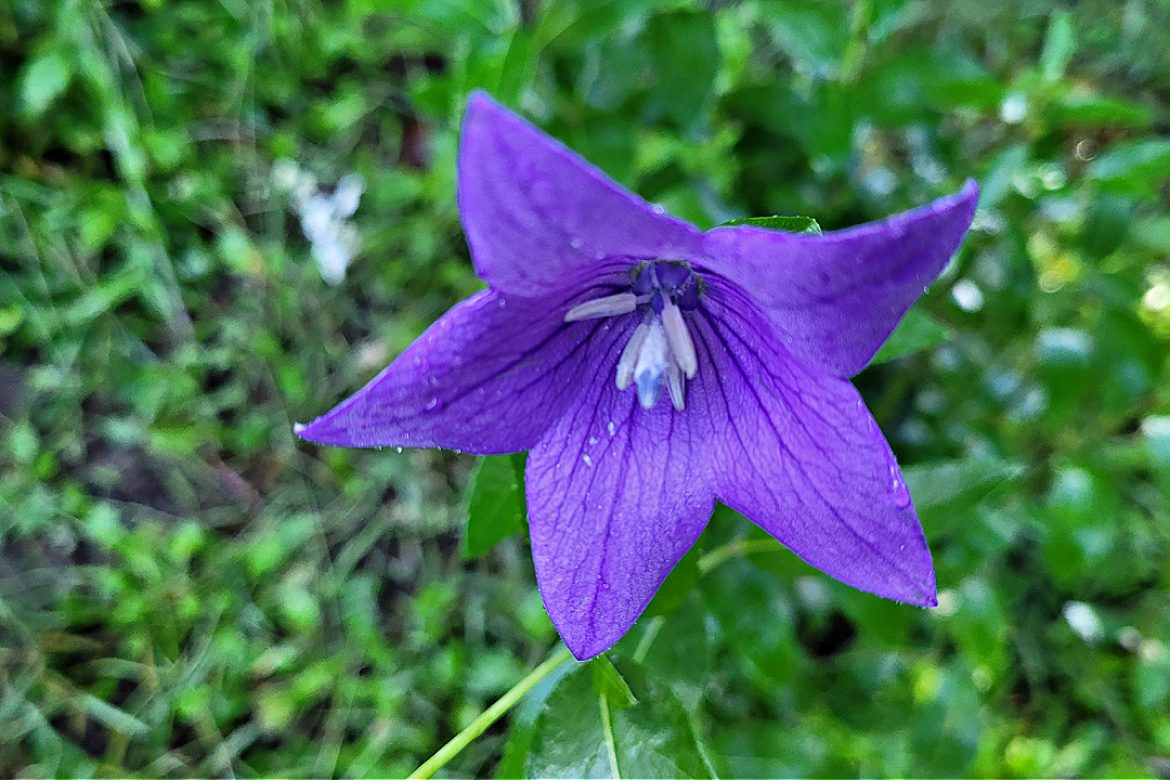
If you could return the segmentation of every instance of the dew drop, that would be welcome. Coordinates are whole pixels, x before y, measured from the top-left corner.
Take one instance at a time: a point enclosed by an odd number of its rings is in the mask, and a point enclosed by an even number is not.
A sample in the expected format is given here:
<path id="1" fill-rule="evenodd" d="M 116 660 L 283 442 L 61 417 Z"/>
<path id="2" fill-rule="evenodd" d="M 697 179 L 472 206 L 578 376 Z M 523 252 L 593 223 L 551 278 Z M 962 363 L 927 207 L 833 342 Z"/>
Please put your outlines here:
<path id="1" fill-rule="evenodd" d="M 403 452 L 403 447 L 399 446 L 395 446 L 395 451 L 400 454 Z"/>
<path id="2" fill-rule="evenodd" d="M 615 436 L 616 432 L 616 426 L 613 420 L 609 421 L 607 426 L 607 430 L 610 436 L 611 437 Z"/>
<path id="3" fill-rule="evenodd" d="M 570 246 L 575 249 L 579 249 L 583 244 L 583 240 L 579 237 L 573 237 L 570 241 Z"/>
<path id="4" fill-rule="evenodd" d="M 437 397 L 432 397 L 427 403 L 424 410 L 430 411 L 435 409 L 439 406 L 439 401 Z"/>
<path id="5" fill-rule="evenodd" d="M 652 207 L 653 212 L 657 214 L 664 214 L 666 211 L 665 207 L 660 204 L 653 204 Z"/>
<path id="6" fill-rule="evenodd" d="M 891 489 L 894 495 L 894 500 L 897 507 L 904 508 L 910 504 L 911 498 L 908 488 L 904 480 L 901 476 L 898 468 L 895 464 L 891 464 L 889 470 L 891 481 Z"/>
<path id="7" fill-rule="evenodd" d="M 586 465 L 591 466 L 593 465 L 592 457 L 587 454 L 582 454 L 582 458 Z"/>
<path id="8" fill-rule="evenodd" d="M 505 298 L 504 300 L 502 297 L 498 299 L 497 304 L 498 307 L 502 308 L 506 307 L 507 302 Z"/>
<path id="9" fill-rule="evenodd" d="M 597 444 L 598 440 L 596 437 L 590 436 L 588 440 L 588 445 L 592 446 Z"/>

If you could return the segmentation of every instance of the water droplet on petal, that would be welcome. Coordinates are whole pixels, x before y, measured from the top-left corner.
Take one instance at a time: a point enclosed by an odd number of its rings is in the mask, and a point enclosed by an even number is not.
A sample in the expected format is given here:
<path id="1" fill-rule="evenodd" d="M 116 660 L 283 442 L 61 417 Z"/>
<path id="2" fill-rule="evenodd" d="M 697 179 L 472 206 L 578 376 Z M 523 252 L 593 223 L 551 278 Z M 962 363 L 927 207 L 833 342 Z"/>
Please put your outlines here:
<path id="1" fill-rule="evenodd" d="M 431 411 L 436 409 L 439 405 L 439 400 L 437 397 L 433 397 L 426 403 L 425 410 L 427 411 Z"/>
<path id="2" fill-rule="evenodd" d="M 908 488 L 896 464 L 891 464 L 889 470 L 891 481 L 891 489 L 894 495 L 894 499 L 895 503 L 898 508 L 905 508 L 911 503 L 911 497 Z"/>
<path id="3" fill-rule="evenodd" d="M 503 308 L 505 307 L 507 303 L 506 299 L 502 298 L 499 298 L 497 302 L 498 307 Z"/>
<path id="4" fill-rule="evenodd" d="M 616 432 L 616 427 L 615 422 L 612 420 L 608 422 L 607 429 L 608 432 L 611 437 L 615 436 Z"/>
<path id="5" fill-rule="evenodd" d="M 578 249 L 583 245 L 583 240 L 579 237 L 573 237 L 570 241 L 571 248 Z"/>
<path id="6" fill-rule="evenodd" d="M 588 445 L 592 446 L 597 444 L 598 440 L 596 437 L 591 436 L 588 440 Z"/>
<path id="7" fill-rule="evenodd" d="M 394 450 L 398 453 L 402 453 L 404 448 L 400 446 L 396 446 Z"/>
<path id="8" fill-rule="evenodd" d="M 582 458 L 586 465 L 590 466 L 594 465 L 593 464 L 592 458 L 587 454 L 582 454 Z"/>

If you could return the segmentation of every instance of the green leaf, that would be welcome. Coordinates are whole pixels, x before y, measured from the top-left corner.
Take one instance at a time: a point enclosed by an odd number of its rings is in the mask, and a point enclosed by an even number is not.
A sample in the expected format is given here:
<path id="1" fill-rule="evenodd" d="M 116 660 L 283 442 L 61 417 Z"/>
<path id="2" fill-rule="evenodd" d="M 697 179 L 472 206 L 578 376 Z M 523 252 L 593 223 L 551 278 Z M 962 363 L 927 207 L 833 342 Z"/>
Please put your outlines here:
<path id="1" fill-rule="evenodd" d="M 61 51 L 49 50 L 32 61 L 25 70 L 21 86 L 21 95 L 26 112 L 34 116 L 39 116 L 66 89 L 72 76 L 71 62 Z"/>
<path id="2" fill-rule="evenodd" d="M 562 665 L 534 687 L 524 698 L 516 709 L 509 728 L 508 739 L 503 756 L 495 772 L 495 778 L 516 778 L 524 776 L 524 769 L 536 730 L 537 719 L 543 711 L 546 702 L 564 678 L 577 670 L 578 665 L 567 663 Z"/>
<path id="3" fill-rule="evenodd" d="M 1132 127 L 1138 128 L 1147 127 L 1154 119 L 1153 111 L 1140 104 L 1113 96 L 1097 95 L 1078 91 L 1057 97 L 1048 110 L 1052 122 L 1061 127 L 1092 127 L 1104 125 Z"/>
<path id="4" fill-rule="evenodd" d="M 548 778 L 630 778 L 653 777 L 686 778 L 711 777 L 700 747 L 690 727 L 684 707 L 669 689 L 650 681 L 635 705 L 618 708 L 608 693 L 596 693 L 592 674 L 586 674 L 580 669 L 564 679 L 550 697 L 538 721 L 526 767 L 525 776 Z"/>
<path id="5" fill-rule="evenodd" d="M 1075 50 L 1075 33 L 1071 11 L 1059 11 L 1052 14 L 1040 61 L 1041 73 L 1046 80 L 1052 82 L 1058 81 L 1062 77 Z"/>
<path id="6" fill-rule="evenodd" d="M 1170 177 L 1170 141 L 1164 138 L 1117 144 L 1097 157 L 1089 166 L 1087 171 L 1088 177 L 1100 183 L 1110 190 L 1138 194 L 1150 194 L 1162 182 Z"/>
<path id="7" fill-rule="evenodd" d="M 650 98 L 653 113 L 666 115 L 683 127 L 690 127 L 702 113 L 712 95 L 716 76 L 721 62 L 713 14 L 697 12 L 680 12 L 655 15 L 647 23 L 645 35 L 656 79 Z"/>
<path id="8" fill-rule="evenodd" d="M 1122 245 L 1133 222 L 1132 205 L 1128 199 L 1117 196 L 1102 195 L 1093 199 L 1089 205 L 1079 237 L 1081 244 L 1089 256 L 1103 258 L 1115 251 Z"/>
<path id="9" fill-rule="evenodd" d="M 531 35 L 524 27 L 513 30 L 506 54 L 500 66 L 498 87 L 496 97 L 507 105 L 516 105 L 526 85 L 530 83 L 535 66 L 536 54 Z"/>
<path id="10" fill-rule="evenodd" d="M 98 283 L 91 286 L 65 309 L 62 319 L 67 324 L 72 327 L 85 325 L 119 306 L 139 292 L 144 280 L 144 273 L 139 266 L 127 266 L 114 273 L 109 274 Z"/>
<path id="11" fill-rule="evenodd" d="M 106 727 L 123 735 L 138 736 L 150 733 L 150 727 L 140 719 L 89 693 L 80 693 L 80 700 L 81 706 L 88 715 Z"/>
<path id="12" fill-rule="evenodd" d="M 720 226 L 738 226 L 743 225 L 775 230 L 798 234 L 814 234 L 818 235 L 822 233 L 821 228 L 816 220 L 810 217 L 800 216 L 764 216 L 733 219 L 726 222 Z"/>
<path id="13" fill-rule="evenodd" d="M 608 35 L 589 43 L 584 50 L 585 62 L 581 70 L 577 88 L 579 93 L 590 106 L 601 111 L 612 121 L 624 121 L 618 108 L 630 95 L 645 88 L 645 73 L 647 69 L 650 53 L 636 38 L 637 29 L 627 29 L 618 34 Z M 589 126 L 578 128 L 582 132 L 593 129 Z"/>
<path id="14" fill-rule="evenodd" d="M 605 696 L 613 707 L 622 708 L 636 705 L 638 701 L 631 690 L 628 684 L 614 665 L 606 656 L 600 655 L 588 663 L 592 669 L 594 686 L 599 696 Z"/>
<path id="15" fill-rule="evenodd" d="M 1156 415 L 1144 417 L 1140 427 L 1144 447 L 1148 453 L 1149 461 L 1155 477 L 1167 495 L 1170 495 L 1170 416 Z"/>
<path id="16" fill-rule="evenodd" d="M 690 597 L 668 616 L 641 620 L 629 640 L 619 645 L 617 649 L 637 661 L 639 668 L 652 670 L 657 683 L 668 685 L 689 712 L 697 711 L 711 684 L 713 673 L 712 645 L 707 633 L 706 621 L 713 611 L 708 609 L 711 588 L 694 589 Z M 738 595 L 730 608 L 738 614 L 745 608 L 745 601 Z M 778 632 L 772 632 L 769 637 L 776 637 Z"/>
<path id="17" fill-rule="evenodd" d="M 949 329 L 918 308 L 912 308 L 907 313 L 886 342 L 870 362 L 870 366 L 883 363 L 935 346 L 948 340 L 950 336 Z"/>
<path id="18" fill-rule="evenodd" d="M 993 458 L 982 457 L 953 461 L 942 461 L 911 466 L 903 468 L 903 476 L 914 500 L 915 506 L 920 513 L 953 511 L 961 508 L 975 505 L 997 487 L 1022 475 L 1024 469 L 1017 464 Z"/>
<path id="19" fill-rule="evenodd" d="M 816 78 L 828 78 L 838 73 L 848 42 L 849 31 L 841 16 L 841 11 L 829 4 L 811 0 L 788 0 L 783 3 L 764 3 L 760 8 L 763 19 L 776 43 L 790 59 L 797 72 Z"/>
<path id="20" fill-rule="evenodd" d="M 674 612 L 688 597 L 701 574 L 698 564 L 700 553 L 696 544 L 675 566 L 656 594 L 645 612 L 645 616 L 664 615 Z"/>
<path id="21" fill-rule="evenodd" d="M 482 458 L 472 478 L 468 502 L 468 518 L 464 536 L 464 556 L 469 559 L 481 556 L 505 538 L 523 531 L 525 527 L 526 506 L 523 488 L 524 455 L 489 456 Z"/>

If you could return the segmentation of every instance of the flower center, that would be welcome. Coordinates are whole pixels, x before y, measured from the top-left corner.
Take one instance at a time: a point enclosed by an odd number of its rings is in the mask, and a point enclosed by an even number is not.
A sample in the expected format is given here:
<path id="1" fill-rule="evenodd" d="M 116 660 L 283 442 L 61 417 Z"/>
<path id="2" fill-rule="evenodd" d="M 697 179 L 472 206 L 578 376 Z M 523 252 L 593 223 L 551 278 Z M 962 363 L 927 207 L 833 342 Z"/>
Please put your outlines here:
<path id="1" fill-rule="evenodd" d="M 698 367 L 696 350 L 683 314 L 698 309 L 701 293 L 701 280 L 685 262 L 674 260 L 652 260 L 634 267 L 630 289 L 577 304 L 564 315 L 566 322 L 623 315 L 638 312 L 642 320 L 634 330 L 619 359 L 616 374 L 617 388 L 624 391 L 633 383 L 641 407 L 648 410 L 654 407 L 666 391 L 675 409 L 681 412 L 685 407 L 685 380 L 694 378 Z"/>

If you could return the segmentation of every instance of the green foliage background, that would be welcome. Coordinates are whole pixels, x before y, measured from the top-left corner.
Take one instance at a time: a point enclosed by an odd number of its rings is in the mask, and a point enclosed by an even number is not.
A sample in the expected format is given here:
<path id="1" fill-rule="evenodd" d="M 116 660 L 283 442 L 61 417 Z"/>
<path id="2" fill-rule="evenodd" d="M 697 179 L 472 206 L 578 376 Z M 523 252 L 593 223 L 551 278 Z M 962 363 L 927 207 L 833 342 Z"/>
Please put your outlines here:
<path id="1" fill-rule="evenodd" d="M 637 191 L 702 226 L 756 214 L 809 214 L 828 230 L 897 212 L 979 178 L 984 194 L 974 228 L 956 260 L 914 313 L 928 333 L 908 355 L 865 371 L 857 381 L 904 464 L 937 561 L 941 608 L 922 612 L 852 591 L 813 571 L 724 509 L 647 615 L 594 675 L 564 667 L 446 769 L 451 775 L 608 772 L 597 747 L 608 735 L 628 774 L 819 775 L 1170 775 L 1170 215 L 1170 4 L 1164 0 L 855 0 L 622 0 L 184 0 L 7 0 L 0 10 L 0 773 L 29 775 L 399 775 L 408 772 L 547 655 L 557 640 L 540 603 L 522 533 L 465 560 L 463 496 L 473 461 L 451 453 L 335 450 L 298 443 L 290 431 L 358 387 L 448 306 L 475 289 L 453 199 L 458 117 L 469 90 L 485 87 Z M 323 283 L 272 167 L 289 157 L 328 184 L 355 170 L 367 183 L 355 220 L 363 245 L 342 285 Z"/>

